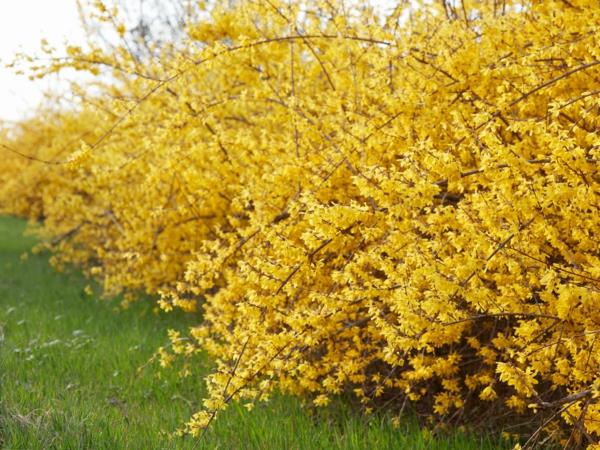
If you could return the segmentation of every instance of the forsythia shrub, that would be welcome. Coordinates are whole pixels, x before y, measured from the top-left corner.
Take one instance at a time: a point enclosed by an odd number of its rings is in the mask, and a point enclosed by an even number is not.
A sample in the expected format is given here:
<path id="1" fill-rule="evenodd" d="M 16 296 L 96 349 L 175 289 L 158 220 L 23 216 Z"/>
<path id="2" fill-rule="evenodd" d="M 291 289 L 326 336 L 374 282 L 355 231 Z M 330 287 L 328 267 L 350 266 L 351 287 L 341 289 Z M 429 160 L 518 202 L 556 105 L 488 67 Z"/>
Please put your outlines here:
<path id="1" fill-rule="evenodd" d="M 32 69 L 37 77 L 69 67 L 101 75 L 96 83 L 78 87 L 78 108 L 44 112 L 4 134 L 7 159 L 1 163 L 0 208 L 44 221 L 40 232 L 59 264 L 76 262 L 102 281 L 107 293 L 144 291 L 160 296 L 160 307 L 201 313 L 202 320 L 185 338 L 173 332 L 171 350 L 160 349 L 165 362 L 206 349 L 217 361 L 203 408 L 181 431 L 197 436 L 231 400 L 266 400 L 274 389 L 311 398 L 316 405 L 326 405 L 334 394 L 352 394 L 368 409 L 384 403 L 398 409 L 405 402 L 449 422 L 467 419 L 510 417 L 539 425 L 529 436 L 528 444 L 540 443 L 543 432 L 567 446 L 584 446 L 600 440 L 600 184 L 599 163 L 600 10 L 597 0 L 401 2 L 386 18 L 359 2 L 255 0 L 208 7 L 186 27 L 183 41 L 152 50 L 157 56 L 142 63 L 126 44 L 110 49 L 68 47 L 68 56 Z M 125 35 L 117 10 L 96 1 L 95 17 Z"/>

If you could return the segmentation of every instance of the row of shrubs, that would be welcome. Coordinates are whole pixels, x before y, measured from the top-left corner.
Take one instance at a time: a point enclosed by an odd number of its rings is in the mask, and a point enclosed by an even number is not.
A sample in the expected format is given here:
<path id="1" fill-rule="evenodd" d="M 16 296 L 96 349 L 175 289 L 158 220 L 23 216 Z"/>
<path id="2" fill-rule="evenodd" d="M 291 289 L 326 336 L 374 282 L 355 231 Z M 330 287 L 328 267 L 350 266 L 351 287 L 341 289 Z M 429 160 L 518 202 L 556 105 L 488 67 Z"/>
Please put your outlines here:
<path id="1" fill-rule="evenodd" d="M 75 263 L 101 282 L 107 296 L 123 292 L 129 302 L 143 292 L 153 295 L 165 311 L 180 308 L 199 318 L 187 335 L 171 333 L 172 345 L 159 351 L 164 365 L 206 350 L 217 364 L 208 379 L 209 397 L 181 431 L 198 436 L 233 399 L 251 406 L 278 390 L 312 399 L 315 405 L 326 405 L 333 396 L 352 396 L 369 412 L 380 405 L 397 411 L 410 404 L 417 412 L 451 424 L 477 421 L 522 423 L 528 446 L 541 445 L 548 437 L 568 447 L 591 445 L 600 438 L 600 187 L 599 160 L 600 11 L 595 0 L 401 2 L 385 16 L 359 2 L 259 0 L 209 6 L 183 26 L 182 39 L 151 48 L 149 59 L 138 56 L 127 44 L 128 32 L 116 9 L 96 0 L 89 19 L 113 28 L 121 44 L 110 46 L 92 40 L 87 47 L 67 47 L 67 57 L 46 46 L 47 62 L 29 68 L 39 78 L 68 68 L 89 72 L 96 78 L 73 87 L 76 103 L 42 107 L 34 117 L 1 131 L 0 208 L 42 223 L 36 228 L 57 267 Z"/>

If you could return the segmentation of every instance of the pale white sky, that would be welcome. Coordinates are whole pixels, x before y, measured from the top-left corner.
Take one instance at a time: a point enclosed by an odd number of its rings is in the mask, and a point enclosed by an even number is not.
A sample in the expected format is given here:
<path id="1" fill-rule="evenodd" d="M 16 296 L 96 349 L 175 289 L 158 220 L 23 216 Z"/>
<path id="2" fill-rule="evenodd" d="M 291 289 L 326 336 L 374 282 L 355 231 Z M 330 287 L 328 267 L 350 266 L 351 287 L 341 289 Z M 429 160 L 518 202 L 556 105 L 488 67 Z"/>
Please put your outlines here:
<path id="1" fill-rule="evenodd" d="M 15 76 L 12 70 L 4 68 L 4 64 L 11 61 L 16 53 L 23 51 L 29 54 L 36 54 L 40 47 L 41 38 L 46 38 L 54 47 L 61 48 L 65 40 L 76 43 L 81 43 L 83 39 L 83 31 L 80 26 L 76 4 L 75 0 L 0 0 L 0 120 L 15 120 L 21 117 L 33 108 L 40 100 L 42 90 L 54 80 L 40 81 L 29 81 L 26 76 Z"/>

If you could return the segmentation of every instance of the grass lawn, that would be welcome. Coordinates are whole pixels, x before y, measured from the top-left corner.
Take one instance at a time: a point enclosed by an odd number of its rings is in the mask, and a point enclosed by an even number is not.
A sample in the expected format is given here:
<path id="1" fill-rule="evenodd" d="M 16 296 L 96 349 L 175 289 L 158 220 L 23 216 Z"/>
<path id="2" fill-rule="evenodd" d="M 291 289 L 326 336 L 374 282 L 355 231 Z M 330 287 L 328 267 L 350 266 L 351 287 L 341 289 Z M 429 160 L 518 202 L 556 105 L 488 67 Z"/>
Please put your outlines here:
<path id="1" fill-rule="evenodd" d="M 410 417 L 397 429 L 393 428 L 387 415 L 368 418 L 352 413 L 343 401 L 315 413 L 302 408 L 299 400 L 282 396 L 258 406 L 250 413 L 235 404 L 219 418 L 201 442 L 186 438 L 169 439 L 169 435 L 197 409 L 204 390 L 201 375 L 210 369 L 206 358 L 198 357 L 199 372 L 194 376 L 182 380 L 174 371 L 158 372 L 153 363 L 138 371 L 148 361 L 159 346 L 167 343 L 166 332 L 168 328 L 182 329 L 190 324 L 188 316 L 153 314 L 154 305 L 149 301 L 137 303 L 126 311 L 118 310 L 118 300 L 109 301 L 86 295 L 84 291 L 87 282 L 78 272 L 58 274 L 47 264 L 48 255 L 33 255 L 24 261 L 19 257 L 35 243 L 32 239 L 23 237 L 24 221 L 5 217 L 0 219 L 0 447 L 7 449 L 202 449 L 446 449 L 469 450 L 511 448 L 496 438 L 470 436 L 460 433 L 430 439 Z"/>

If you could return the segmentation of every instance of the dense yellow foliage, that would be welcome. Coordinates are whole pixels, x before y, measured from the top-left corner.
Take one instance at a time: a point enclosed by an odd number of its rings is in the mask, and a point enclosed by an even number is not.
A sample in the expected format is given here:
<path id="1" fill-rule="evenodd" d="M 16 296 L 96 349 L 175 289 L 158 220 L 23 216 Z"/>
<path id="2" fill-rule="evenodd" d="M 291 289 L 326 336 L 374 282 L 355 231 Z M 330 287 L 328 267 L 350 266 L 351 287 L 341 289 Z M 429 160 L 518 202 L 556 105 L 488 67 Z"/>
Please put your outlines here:
<path id="1" fill-rule="evenodd" d="M 600 439 L 600 189 L 599 161 L 600 9 L 596 0 L 511 2 L 485 1 L 403 3 L 385 20 L 367 8 L 336 1 L 257 0 L 210 8 L 187 26 L 184 42 L 158 50 L 159 57 L 141 64 L 125 44 L 110 51 L 97 47 L 68 49 L 68 57 L 34 69 L 39 77 L 69 67 L 104 74 L 94 86 L 81 86 L 79 106 L 71 111 L 45 111 L 6 134 L 7 151 L 0 174 L 0 208 L 44 220 L 41 232 L 59 264 L 75 262 L 100 279 L 108 293 L 144 291 L 159 295 L 162 308 L 201 312 L 202 320 L 185 338 L 173 332 L 171 349 L 161 349 L 165 362 L 205 349 L 216 359 L 217 369 L 208 379 L 210 396 L 182 431 L 197 435 L 232 398 L 252 404 L 277 389 L 309 397 L 322 406 L 336 394 L 351 393 L 369 408 L 387 402 L 397 408 L 407 399 L 418 408 L 450 421 L 511 410 L 515 417 L 535 416 L 544 430 L 567 445 L 586 445 Z M 100 5 L 96 16 L 124 32 L 117 13 Z M 529 443 L 539 442 L 539 429 Z"/>

